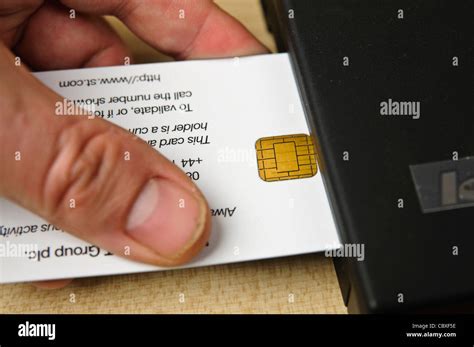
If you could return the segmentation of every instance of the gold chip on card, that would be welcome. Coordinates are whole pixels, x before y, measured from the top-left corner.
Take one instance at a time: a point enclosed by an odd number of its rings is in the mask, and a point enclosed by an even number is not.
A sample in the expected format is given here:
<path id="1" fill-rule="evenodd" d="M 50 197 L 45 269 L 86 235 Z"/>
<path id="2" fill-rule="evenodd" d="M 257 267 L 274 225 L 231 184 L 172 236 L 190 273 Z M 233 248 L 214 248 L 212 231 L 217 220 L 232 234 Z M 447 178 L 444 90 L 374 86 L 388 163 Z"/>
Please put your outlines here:
<path id="1" fill-rule="evenodd" d="M 267 182 L 306 178 L 314 176 L 317 172 L 317 166 L 314 145 L 311 137 L 304 134 L 296 134 L 294 135 L 289 135 L 260 138 L 255 145 L 257 153 L 258 168 L 260 178 Z"/>

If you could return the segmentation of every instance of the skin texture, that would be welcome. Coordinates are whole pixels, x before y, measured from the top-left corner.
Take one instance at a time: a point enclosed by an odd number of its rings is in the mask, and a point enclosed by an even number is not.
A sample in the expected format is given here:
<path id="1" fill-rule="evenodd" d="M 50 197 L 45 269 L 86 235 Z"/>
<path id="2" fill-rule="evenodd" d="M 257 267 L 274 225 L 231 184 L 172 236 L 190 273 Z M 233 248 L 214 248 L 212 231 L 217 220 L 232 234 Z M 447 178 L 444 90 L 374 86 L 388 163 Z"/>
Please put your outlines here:
<path id="1" fill-rule="evenodd" d="M 100 16 L 115 15 L 125 23 L 132 31 L 153 47 L 180 60 L 258 54 L 268 52 L 241 24 L 208 0 L 185 1 L 155 0 L 70 0 L 53 1 L 33 0 L 3 0 L 0 4 L 0 126 L 0 196 L 9 199 L 78 237 L 123 257 L 124 246 L 131 250 L 129 257 L 135 260 L 163 266 L 175 265 L 187 262 L 198 253 L 208 240 L 210 229 L 210 213 L 204 197 L 184 173 L 144 142 L 107 121 L 76 116 L 59 117 L 55 115 L 55 103 L 64 100 L 33 77 L 28 70 L 47 70 L 116 65 L 123 64 L 129 52 L 119 38 Z M 132 209 L 139 196 L 157 202 L 151 210 Z M 36 283 L 41 288 L 55 288 L 65 286 L 69 280 Z M 189 207 L 182 210 L 175 209 L 174 198 L 185 197 Z M 73 209 L 67 207 L 70 196 L 75 198 L 77 207 Z M 132 160 L 128 162 L 121 159 L 124 151 L 130 152 Z M 17 150 L 21 152 L 22 161 L 12 161 Z M 70 8 L 77 12 L 74 21 L 69 18 Z M 181 234 L 179 239 L 173 239 L 173 227 Z M 15 66 L 15 56 L 21 57 L 21 66 Z M 166 215 L 172 215 L 176 223 L 166 219 Z M 158 199 L 149 198 L 157 193 Z M 131 221 L 132 210 L 136 212 Z"/>

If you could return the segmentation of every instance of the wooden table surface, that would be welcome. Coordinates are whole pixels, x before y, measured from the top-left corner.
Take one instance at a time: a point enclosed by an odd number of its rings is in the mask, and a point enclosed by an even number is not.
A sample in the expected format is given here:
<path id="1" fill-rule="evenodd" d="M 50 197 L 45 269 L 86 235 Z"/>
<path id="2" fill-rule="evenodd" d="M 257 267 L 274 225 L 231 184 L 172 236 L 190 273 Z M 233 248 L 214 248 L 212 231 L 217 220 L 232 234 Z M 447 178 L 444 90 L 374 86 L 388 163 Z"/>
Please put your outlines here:
<path id="1" fill-rule="evenodd" d="M 139 274 L 78 279 L 66 288 L 55 290 L 38 289 L 29 284 L 0 285 L 0 313 L 343 313 L 347 312 L 342 300 L 332 261 L 321 254 L 308 255 L 200 268 Z M 266 27 L 258 0 L 218 0 L 218 4 L 238 19 L 271 50 L 275 50 L 274 42 Z M 112 24 L 132 48 L 136 62 L 162 61 L 167 59 L 142 43 L 120 25 L 117 21 L 112 19 Z"/>

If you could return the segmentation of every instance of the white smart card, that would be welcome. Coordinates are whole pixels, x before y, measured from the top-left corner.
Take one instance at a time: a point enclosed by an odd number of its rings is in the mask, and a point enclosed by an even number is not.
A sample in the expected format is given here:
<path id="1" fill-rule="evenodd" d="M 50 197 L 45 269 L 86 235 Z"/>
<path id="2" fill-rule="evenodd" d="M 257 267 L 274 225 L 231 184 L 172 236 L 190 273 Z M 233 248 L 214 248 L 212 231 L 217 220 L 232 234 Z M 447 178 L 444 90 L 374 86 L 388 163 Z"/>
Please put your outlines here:
<path id="1" fill-rule="evenodd" d="M 194 267 L 323 251 L 340 245 L 320 172 L 314 160 L 314 148 L 309 133 L 288 54 L 274 54 L 242 58 L 177 62 L 35 73 L 45 84 L 77 105 L 136 134 L 179 166 L 199 187 L 207 198 L 212 212 L 212 235 L 208 245 L 197 258 L 184 267 Z M 141 264 L 116 256 L 76 238 L 8 201 L 0 199 L 0 283 L 32 281 L 164 270 L 154 266 Z M 66 113 L 68 105 L 66 101 L 62 107 Z"/>

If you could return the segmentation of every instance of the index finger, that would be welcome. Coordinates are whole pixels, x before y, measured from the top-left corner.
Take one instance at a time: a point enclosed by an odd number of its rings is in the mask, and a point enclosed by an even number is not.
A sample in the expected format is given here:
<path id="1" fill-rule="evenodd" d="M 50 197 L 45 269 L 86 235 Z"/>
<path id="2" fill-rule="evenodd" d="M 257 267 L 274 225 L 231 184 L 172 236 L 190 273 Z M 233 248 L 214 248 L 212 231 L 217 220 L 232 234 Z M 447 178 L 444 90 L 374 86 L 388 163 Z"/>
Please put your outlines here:
<path id="1" fill-rule="evenodd" d="M 102 15 L 115 15 L 125 23 L 136 35 L 155 48 L 177 59 L 188 59 L 259 54 L 269 52 L 249 31 L 234 18 L 222 10 L 212 0 L 197 0 L 193 1 L 179 0 L 105 0 L 101 1 L 91 0 L 60 0 L 63 4 L 80 12 Z"/>

